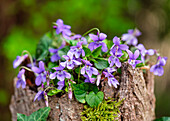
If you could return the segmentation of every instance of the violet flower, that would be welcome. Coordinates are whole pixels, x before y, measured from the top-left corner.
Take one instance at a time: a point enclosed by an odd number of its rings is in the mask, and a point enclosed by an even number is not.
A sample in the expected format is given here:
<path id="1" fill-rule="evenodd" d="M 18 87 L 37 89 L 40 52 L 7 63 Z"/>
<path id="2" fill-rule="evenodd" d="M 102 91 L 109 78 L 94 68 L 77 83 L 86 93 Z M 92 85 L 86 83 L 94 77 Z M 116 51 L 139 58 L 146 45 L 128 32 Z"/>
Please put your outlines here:
<path id="1" fill-rule="evenodd" d="M 23 89 L 26 87 L 26 81 L 24 73 L 25 73 L 25 69 L 21 69 L 18 74 L 17 76 L 18 80 L 16 84 L 16 86 L 18 89 L 21 85 Z"/>
<path id="2" fill-rule="evenodd" d="M 57 83 L 58 85 L 57 89 L 59 90 L 63 90 L 62 89 L 65 85 L 65 81 L 60 81 Z"/>
<path id="3" fill-rule="evenodd" d="M 97 48 L 101 46 L 103 47 L 101 48 L 103 52 L 107 52 L 107 45 L 103 42 L 102 42 L 105 38 L 106 40 L 107 35 L 103 33 L 98 34 L 100 35 L 89 34 L 90 38 L 95 42 L 91 42 L 88 47 L 91 51 L 92 51 Z"/>
<path id="4" fill-rule="evenodd" d="M 92 75 L 92 74 L 97 75 L 98 74 L 98 70 L 96 68 L 92 67 L 91 68 L 92 64 L 88 61 L 84 60 L 82 60 L 85 64 L 85 65 L 81 70 L 81 74 L 85 75 L 83 74 L 85 74 L 85 71 L 90 78 Z"/>
<path id="5" fill-rule="evenodd" d="M 64 67 L 60 66 L 59 67 L 55 67 L 52 69 L 57 70 L 55 72 L 50 74 L 50 79 L 55 79 L 57 77 L 58 80 L 63 81 L 61 82 L 59 82 L 58 85 L 63 85 L 63 82 L 65 79 L 66 77 L 67 79 L 71 78 L 71 77 L 70 73 L 69 73 L 65 71 L 63 71 Z"/>
<path id="6" fill-rule="evenodd" d="M 67 39 L 70 39 L 69 35 L 70 37 L 71 33 L 71 30 L 70 32 L 71 26 L 67 25 L 64 25 L 63 20 L 59 19 L 56 21 L 57 26 L 54 26 L 52 27 L 56 29 L 56 34 L 58 34 L 62 33 L 63 37 Z"/>
<path id="7" fill-rule="evenodd" d="M 139 50 L 136 50 L 134 53 L 134 55 L 130 50 L 126 50 L 129 56 L 128 62 L 132 67 L 134 70 L 137 64 L 141 63 L 141 61 L 140 60 L 136 60 L 139 56 Z"/>
<path id="8" fill-rule="evenodd" d="M 118 84 L 119 86 L 119 83 L 114 77 L 111 73 L 104 71 L 103 72 L 103 73 L 108 80 L 108 85 L 111 86 L 113 85 L 116 89 Z"/>
<path id="9" fill-rule="evenodd" d="M 113 43 L 115 44 L 111 47 L 111 49 L 110 53 L 113 55 L 118 56 L 116 57 L 121 57 L 123 55 L 122 50 L 127 50 L 129 47 L 128 46 L 124 44 L 120 44 L 120 40 L 116 35 L 113 39 Z"/>
<path id="10" fill-rule="evenodd" d="M 58 54 L 58 50 L 60 49 L 56 49 L 50 48 L 49 51 L 50 53 L 54 53 L 51 57 L 51 62 L 55 62 L 61 59 L 59 55 Z"/>
<path id="11" fill-rule="evenodd" d="M 45 82 L 46 82 L 46 78 L 47 72 L 45 70 L 44 63 L 45 62 L 41 61 L 39 63 L 39 68 L 35 66 L 33 67 L 32 68 L 33 72 L 37 74 L 36 75 L 35 84 L 38 86 Z"/>
<path id="12" fill-rule="evenodd" d="M 74 46 L 70 47 L 70 50 L 68 51 L 68 55 L 73 55 L 71 56 L 75 55 L 76 58 L 79 58 L 82 53 L 82 56 L 85 56 L 85 53 L 83 49 L 82 48 L 83 41 L 79 41 L 81 42 L 78 42 L 76 46 Z"/>
<path id="13" fill-rule="evenodd" d="M 22 56 L 17 56 L 17 57 L 13 62 L 13 68 L 17 68 L 28 56 L 28 54 L 26 54 Z"/>
<path id="14" fill-rule="evenodd" d="M 38 101 L 42 99 L 44 99 L 44 92 L 45 91 L 42 90 L 38 91 L 39 92 L 35 95 L 34 102 L 37 98 Z"/>
<path id="15" fill-rule="evenodd" d="M 82 63 L 74 59 L 72 54 L 70 53 L 67 54 L 69 55 L 63 55 L 62 57 L 66 59 L 66 61 L 65 62 L 61 62 L 60 65 L 64 67 L 67 67 L 68 69 L 72 69 L 76 66 L 83 64 Z"/>
<path id="16" fill-rule="evenodd" d="M 155 51 L 156 50 L 150 49 L 146 50 L 143 44 L 139 44 L 135 47 L 138 48 L 141 54 L 141 59 L 144 64 L 145 60 L 145 56 L 146 54 L 150 55 L 154 55 Z"/>
<path id="17" fill-rule="evenodd" d="M 115 63 L 116 67 L 120 68 L 118 67 L 121 67 L 121 63 L 117 57 L 115 56 L 110 56 L 108 59 L 108 61 L 110 65 L 111 68 Z"/>
<path id="18" fill-rule="evenodd" d="M 130 29 L 129 31 L 128 29 L 128 33 L 122 35 L 122 39 L 124 42 L 125 40 L 128 45 L 135 45 L 133 46 L 137 45 L 138 41 L 137 37 L 141 35 L 141 33 L 138 29 L 132 30 L 134 29 Z"/>
<path id="19" fill-rule="evenodd" d="M 95 83 L 95 80 L 97 79 L 89 77 L 89 76 L 85 74 L 83 75 L 86 79 L 85 78 L 84 82 L 92 83 Z"/>
<path id="20" fill-rule="evenodd" d="M 162 76 L 164 72 L 164 70 L 162 66 L 164 66 L 166 64 L 167 58 L 168 57 L 161 57 L 159 56 L 157 60 L 157 64 L 152 66 L 150 69 L 151 70 L 149 71 L 154 73 L 154 75 Z"/>
<path id="21" fill-rule="evenodd" d="M 75 34 L 77 35 L 74 35 L 70 37 L 72 40 L 76 40 L 81 38 L 81 35 L 79 34 Z"/>

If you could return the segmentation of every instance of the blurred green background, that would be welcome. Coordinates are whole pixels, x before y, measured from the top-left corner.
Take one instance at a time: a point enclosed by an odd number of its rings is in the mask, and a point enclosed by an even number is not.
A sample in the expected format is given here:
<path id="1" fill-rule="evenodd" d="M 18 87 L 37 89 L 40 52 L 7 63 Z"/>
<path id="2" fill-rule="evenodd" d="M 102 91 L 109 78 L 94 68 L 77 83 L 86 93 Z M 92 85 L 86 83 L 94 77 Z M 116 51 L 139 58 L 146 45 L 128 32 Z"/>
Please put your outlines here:
<path id="1" fill-rule="evenodd" d="M 78 34 L 82 34 L 94 27 L 99 28 L 102 32 L 107 34 L 109 39 L 112 39 L 115 35 L 120 36 L 124 33 L 129 29 L 137 27 L 143 34 L 139 39 L 141 43 L 145 44 L 147 49 L 153 48 L 158 49 L 162 55 L 170 58 L 170 0 L 1 0 L 0 7 L 0 75 L 0 115 L 0 121 L 10 121 L 11 117 L 10 116 L 9 105 L 11 96 L 13 92 L 13 78 L 17 75 L 18 69 L 14 70 L 12 67 L 12 63 L 16 56 L 21 54 L 22 50 L 27 50 L 34 54 L 36 46 L 41 36 L 46 32 L 50 30 L 52 26 L 52 22 L 54 22 L 59 18 L 63 19 L 65 23 L 72 26 L 72 31 Z M 168 60 L 163 77 L 155 77 L 156 110 L 156 117 L 166 116 L 170 116 L 170 79 L 168 75 L 170 68 L 170 64 L 169 60 Z"/>

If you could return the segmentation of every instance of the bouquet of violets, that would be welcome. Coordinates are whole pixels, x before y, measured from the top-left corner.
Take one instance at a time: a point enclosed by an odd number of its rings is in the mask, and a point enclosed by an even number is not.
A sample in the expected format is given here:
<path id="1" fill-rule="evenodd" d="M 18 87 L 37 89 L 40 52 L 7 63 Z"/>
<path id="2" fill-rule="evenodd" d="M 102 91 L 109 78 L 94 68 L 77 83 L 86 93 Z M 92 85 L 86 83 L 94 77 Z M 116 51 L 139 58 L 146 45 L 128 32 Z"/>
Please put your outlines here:
<path id="1" fill-rule="evenodd" d="M 16 86 L 18 88 L 26 88 L 28 85 L 30 89 L 34 89 L 37 93 L 33 101 L 43 99 L 48 107 L 48 100 L 49 96 L 57 95 L 60 96 L 68 92 L 69 99 L 73 99 L 73 94 L 77 100 L 82 103 L 87 103 L 90 107 L 95 107 L 102 102 L 104 98 L 104 94 L 101 90 L 101 81 L 106 81 L 110 87 L 118 88 L 119 82 L 114 76 L 120 76 L 121 70 L 121 65 L 125 62 L 130 64 L 134 70 L 136 68 L 150 69 L 150 71 L 154 73 L 154 75 L 162 76 L 164 72 L 163 67 L 166 63 L 168 57 L 161 57 L 157 50 L 151 49 L 146 50 L 143 44 L 138 44 L 138 39 L 136 38 L 142 34 L 138 29 L 131 30 L 133 29 L 128 30 L 128 33 L 123 34 L 120 38 L 116 36 L 111 40 L 107 40 L 107 35 L 101 32 L 96 28 L 91 29 L 83 35 L 75 34 L 71 32 L 71 28 L 69 25 L 65 25 L 61 19 L 58 19 L 54 25 L 52 31 L 45 34 L 41 39 L 37 46 L 36 53 L 34 59 L 27 51 L 23 51 L 22 55 L 17 57 L 13 63 L 13 67 L 16 68 L 20 66 L 19 72 L 17 77 L 18 79 Z M 150 67 L 148 62 L 151 56 L 157 56 L 157 63 Z"/>

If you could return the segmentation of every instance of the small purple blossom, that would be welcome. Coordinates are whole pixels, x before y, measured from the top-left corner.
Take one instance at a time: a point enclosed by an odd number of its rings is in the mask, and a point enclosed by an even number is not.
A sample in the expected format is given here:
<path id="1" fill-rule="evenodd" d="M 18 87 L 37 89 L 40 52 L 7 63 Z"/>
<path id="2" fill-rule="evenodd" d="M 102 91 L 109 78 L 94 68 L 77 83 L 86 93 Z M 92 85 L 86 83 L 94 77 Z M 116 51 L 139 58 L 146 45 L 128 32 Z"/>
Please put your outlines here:
<path id="1" fill-rule="evenodd" d="M 164 72 L 164 70 L 162 66 L 164 66 L 166 64 L 167 58 L 168 57 L 161 57 L 159 56 L 157 60 L 157 64 L 152 66 L 150 69 L 151 70 L 149 71 L 154 73 L 154 75 L 162 76 Z"/>
<path id="2" fill-rule="evenodd" d="M 85 78 L 84 82 L 92 83 L 95 83 L 95 80 L 97 79 L 89 77 L 89 76 L 85 74 L 83 75 L 86 79 Z"/>
<path id="3" fill-rule="evenodd" d="M 59 67 L 55 67 L 52 69 L 57 70 L 55 72 L 50 74 L 50 79 L 55 79 L 57 77 L 58 80 L 60 80 L 58 83 L 58 85 L 63 85 L 63 83 L 66 77 L 67 79 L 71 78 L 71 74 L 65 71 L 63 71 L 64 67 L 60 66 Z"/>
<path id="4" fill-rule="evenodd" d="M 110 56 L 108 60 L 108 61 L 110 65 L 111 68 L 115 63 L 116 67 L 120 68 L 118 67 L 121 67 L 121 63 L 117 57 L 115 56 Z"/>
<path id="5" fill-rule="evenodd" d="M 138 41 L 137 37 L 141 35 L 141 33 L 138 29 L 132 30 L 134 29 L 130 29 L 129 31 L 128 29 L 128 33 L 122 35 L 122 39 L 124 42 L 125 40 L 128 45 L 135 45 L 133 46 L 137 45 Z"/>
<path id="6" fill-rule="evenodd" d="M 118 56 L 116 57 L 121 57 L 123 55 L 122 50 L 127 50 L 129 47 L 128 46 L 124 44 L 120 44 L 120 37 L 119 39 L 116 35 L 113 39 L 113 43 L 115 44 L 111 47 L 111 49 L 110 53 L 113 55 Z"/>
<path id="7" fill-rule="evenodd" d="M 28 54 L 26 54 L 22 56 L 17 56 L 17 57 L 13 62 L 13 68 L 17 68 L 28 56 Z"/>
<path id="8" fill-rule="evenodd" d="M 77 40 L 81 38 L 81 35 L 79 34 L 77 34 L 70 37 L 72 40 Z"/>
<path id="9" fill-rule="evenodd" d="M 141 63 L 141 61 L 140 60 L 136 60 L 139 56 L 139 50 L 136 50 L 134 53 L 134 55 L 130 50 L 126 50 L 129 56 L 128 62 L 132 67 L 134 70 L 137 64 Z"/>
<path id="10" fill-rule="evenodd" d="M 42 90 L 38 91 L 39 92 L 35 95 L 34 102 L 37 98 L 38 101 L 42 99 L 44 99 L 44 92 L 45 91 Z"/>
<path id="11" fill-rule="evenodd" d="M 150 55 L 154 55 L 155 51 L 155 50 L 152 49 L 146 50 L 143 44 L 139 44 L 135 47 L 138 48 L 141 54 L 141 59 L 144 64 L 145 60 L 145 56 L 146 54 Z"/>
<path id="12" fill-rule="evenodd" d="M 76 58 L 79 58 L 82 53 L 82 56 L 85 56 L 85 53 L 83 49 L 82 48 L 83 41 L 79 41 L 81 42 L 78 42 L 76 46 L 74 46 L 70 47 L 70 50 L 68 51 L 68 55 L 73 55 L 71 56 L 75 55 Z"/>
<path id="13" fill-rule="evenodd" d="M 56 21 L 56 25 L 58 26 L 54 26 L 52 27 L 56 29 L 56 34 L 58 34 L 62 33 L 63 37 L 67 39 L 70 39 L 69 35 L 70 37 L 71 33 L 71 30 L 70 32 L 71 26 L 67 25 L 64 25 L 63 20 L 59 19 Z"/>
<path id="14" fill-rule="evenodd" d="M 65 62 L 61 62 L 60 65 L 64 67 L 67 67 L 68 69 L 72 69 L 76 66 L 83 64 L 82 63 L 78 61 L 73 58 L 73 54 L 69 53 L 67 54 L 69 55 L 63 55 L 63 59 L 64 58 L 67 60 Z"/>
<path id="15" fill-rule="evenodd" d="M 108 48 L 107 50 L 107 45 L 103 42 L 102 42 L 105 38 L 106 40 L 107 35 L 103 33 L 98 34 L 100 35 L 89 34 L 90 38 L 95 42 L 91 42 L 88 47 L 91 51 L 92 51 L 97 48 L 101 46 L 103 47 L 101 48 L 103 52 L 107 52 Z"/>
<path id="16" fill-rule="evenodd" d="M 118 84 L 119 86 L 119 83 L 110 72 L 103 71 L 103 73 L 108 80 L 108 85 L 111 86 L 113 85 L 116 89 Z"/>
<path id="17" fill-rule="evenodd" d="M 51 62 L 55 62 L 61 59 L 59 55 L 58 54 L 58 50 L 60 49 L 56 49 L 50 48 L 49 51 L 50 53 L 54 53 L 51 57 Z"/>
<path id="18" fill-rule="evenodd" d="M 25 69 L 21 69 L 18 74 L 17 79 L 18 77 L 18 80 L 16 84 L 16 86 L 18 89 L 21 85 L 23 89 L 26 87 L 26 81 L 24 73 L 25 75 Z"/>
<path id="19" fill-rule="evenodd" d="M 81 70 L 81 74 L 83 74 L 84 75 L 85 73 L 85 71 L 90 78 L 92 75 L 92 74 L 97 75 L 98 74 L 98 70 L 96 68 L 92 67 L 92 65 L 89 61 L 83 60 L 82 60 L 85 64 L 85 65 Z"/>
<path id="20" fill-rule="evenodd" d="M 38 86 L 45 82 L 46 82 L 46 78 L 47 72 L 45 70 L 44 63 L 45 62 L 41 61 L 39 63 L 39 68 L 35 66 L 33 67 L 32 68 L 33 72 L 37 74 L 36 75 L 35 84 Z"/>
<path id="21" fill-rule="evenodd" d="M 57 83 L 58 85 L 57 89 L 59 90 L 63 90 L 62 89 L 65 85 L 65 81 L 60 81 Z"/>

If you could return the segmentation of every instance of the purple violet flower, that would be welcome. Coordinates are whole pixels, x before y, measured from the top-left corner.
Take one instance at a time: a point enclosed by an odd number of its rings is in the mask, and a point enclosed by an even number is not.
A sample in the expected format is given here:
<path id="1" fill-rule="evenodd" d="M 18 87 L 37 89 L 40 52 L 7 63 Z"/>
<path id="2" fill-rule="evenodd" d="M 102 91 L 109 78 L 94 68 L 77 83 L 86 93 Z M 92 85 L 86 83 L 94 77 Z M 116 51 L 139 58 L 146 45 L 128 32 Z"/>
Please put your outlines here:
<path id="1" fill-rule="evenodd" d="M 107 52 L 108 48 L 107 50 L 107 45 L 103 42 L 102 42 L 105 38 L 106 40 L 107 35 L 103 33 L 98 34 L 100 35 L 89 34 L 90 38 L 95 42 L 91 42 L 88 47 L 91 51 L 92 51 L 97 48 L 101 46 L 103 47 L 101 48 L 103 52 Z"/>
<path id="2" fill-rule="evenodd" d="M 121 57 L 123 55 L 122 50 L 127 50 L 129 47 L 128 46 L 124 44 L 120 44 L 120 37 L 119 39 L 116 35 L 113 39 L 113 43 L 115 44 L 111 47 L 111 49 L 110 53 L 113 55 L 118 56 L 116 57 Z"/>
<path id="3" fill-rule="evenodd" d="M 81 70 L 81 74 L 85 75 L 83 74 L 85 74 L 85 71 L 90 78 L 92 75 L 92 74 L 97 75 L 98 74 L 98 70 L 96 68 L 92 67 L 91 68 L 92 64 L 88 61 L 86 60 L 82 60 L 85 64 L 85 65 Z"/>
<path id="4" fill-rule="evenodd" d="M 118 67 L 121 67 L 121 63 L 117 57 L 115 56 L 110 56 L 108 60 L 108 61 L 110 65 L 111 68 L 115 63 L 116 67 L 120 68 Z"/>
<path id="5" fill-rule="evenodd" d="M 69 35 L 70 37 L 71 33 L 71 30 L 70 32 L 71 26 L 67 25 L 64 25 L 63 20 L 59 19 L 56 21 L 57 26 L 54 26 L 52 27 L 56 29 L 56 34 L 58 34 L 62 33 L 63 37 L 67 39 L 70 39 Z"/>
<path id="6" fill-rule="evenodd" d="M 72 69 L 76 66 L 83 64 L 82 63 L 74 59 L 72 54 L 70 53 L 67 54 L 69 55 L 63 55 L 62 57 L 66 59 L 66 61 L 65 62 L 61 62 L 60 65 L 64 67 L 67 67 L 68 69 Z"/>
<path id="7" fill-rule="evenodd" d="M 137 37 L 141 35 L 141 33 L 138 29 L 132 30 L 134 29 L 130 29 L 129 31 L 128 29 L 128 33 L 122 35 L 122 39 L 124 42 L 125 40 L 127 44 L 130 45 L 135 45 L 133 46 L 137 45 L 138 41 L 139 40 L 135 37 Z"/>
<path id="8" fill-rule="evenodd" d="M 134 70 L 137 64 L 141 63 L 141 61 L 140 60 L 136 60 L 139 56 L 139 50 L 136 50 L 134 53 L 134 55 L 130 50 L 126 50 L 129 56 L 128 62 L 132 67 Z"/>
<path id="9" fill-rule="evenodd" d="M 28 56 L 28 54 L 26 54 L 22 56 L 17 56 L 17 57 L 13 62 L 13 68 L 17 68 Z"/>
<path id="10" fill-rule="evenodd" d="M 86 79 L 85 78 L 84 82 L 93 83 L 94 84 L 96 79 L 94 78 L 89 77 L 89 76 L 85 74 L 83 75 Z"/>
<path id="11" fill-rule="evenodd" d="M 78 42 L 76 46 L 74 46 L 70 47 L 70 50 L 68 51 L 68 55 L 73 55 L 71 56 L 75 55 L 76 58 L 79 58 L 82 53 L 82 56 L 85 56 L 85 53 L 83 49 L 82 48 L 83 41 L 79 41 L 81 42 Z"/>
<path id="12" fill-rule="evenodd" d="M 24 73 L 25 73 L 25 69 L 21 69 L 18 74 L 17 76 L 18 80 L 16 84 L 16 86 L 18 89 L 21 85 L 23 89 L 26 87 L 26 81 Z"/>
<path id="13" fill-rule="evenodd" d="M 70 37 L 72 40 L 77 40 L 81 38 L 81 35 L 79 34 L 77 34 Z"/>
<path id="14" fill-rule="evenodd" d="M 57 83 L 58 85 L 57 89 L 59 90 L 63 90 L 62 89 L 65 85 L 65 81 L 60 81 Z"/>
<path id="15" fill-rule="evenodd" d="M 44 63 L 45 62 L 41 61 L 39 63 L 39 68 L 35 66 L 33 67 L 32 68 L 33 72 L 37 74 L 36 75 L 35 84 L 38 86 L 45 82 L 46 82 L 46 78 L 47 72 L 45 70 Z"/>
<path id="16" fill-rule="evenodd" d="M 162 76 L 164 72 L 164 70 L 162 66 L 164 66 L 166 64 L 167 58 L 168 57 L 161 57 L 159 56 L 157 60 L 157 64 L 152 66 L 150 69 L 151 70 L 149 71 L 154 73 L 154 75 Z"/>
<path id="17" fill-rule="evenodd" d="M 38 101 L 42 99 L 44 99 L 44 92 L 45 91 L 42 90 L 38 91 L 39 92 L 35 95 L 34 102 L 37 98 L 38 100 Z"/>
<path id="18" fill-rule="evenodd" d="M 59 55 L 58 54 L 58 50 L 60 49 L 56 49 L 50 48 L 49 51 L 50 53 L 54 53 L 51 57 L 51 62 L 55 62 L 61 59 Z"/>
<path id="19" fill-rule="evenodd" d="M 60 66 L 59 67 L 55 67 L 52 69 L 57 70 L 55 72 L 50 74 L 50 79 L 55 79 L 57 77 L 58 80 L 60 80 L 58 83 L 58 85 L 63 85 L 63 83 L 65 79 L 65 78 L 69 78 L 67 79 L 71 78 L 71 74 L 65 71 L 63 71 L 64 67 Z"/>
<path id="20" fill-rule="evenodd" d="M 141 59 L 144 64 L 145 60 L 145 56 L 146 54 L 150 55 L 154 55 L 155 51 L 155 50 L 152 49 L 146 50 L 143 44 L 139 44 L 135 47 L 138 48 L 141 54 Z"/>
<path id="21" fill-rule="evenodd" d="M 116 89 L 118 84 L 119 86 L 119 83 L 114 77 L 111 73 L 104 71 L 103 72 L 103 73 L 108 80 L 108 85 L 111 86 L 113 85 Z"/>

